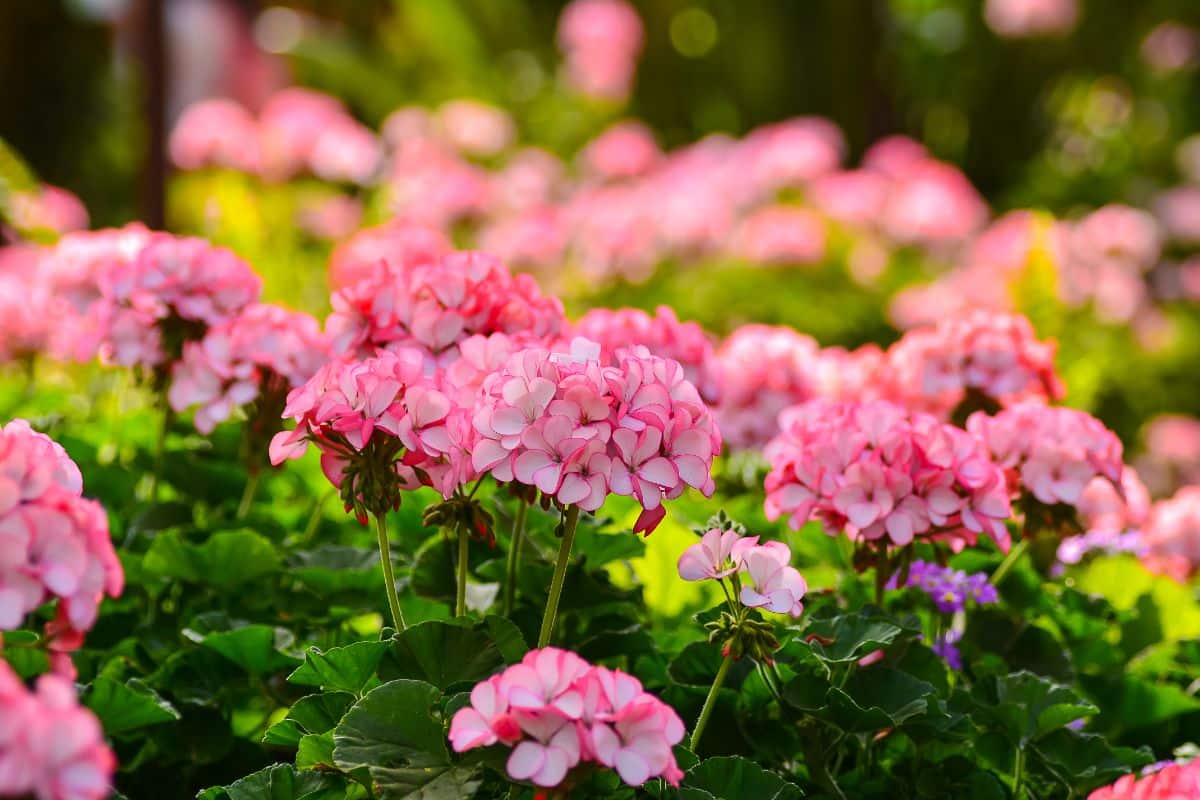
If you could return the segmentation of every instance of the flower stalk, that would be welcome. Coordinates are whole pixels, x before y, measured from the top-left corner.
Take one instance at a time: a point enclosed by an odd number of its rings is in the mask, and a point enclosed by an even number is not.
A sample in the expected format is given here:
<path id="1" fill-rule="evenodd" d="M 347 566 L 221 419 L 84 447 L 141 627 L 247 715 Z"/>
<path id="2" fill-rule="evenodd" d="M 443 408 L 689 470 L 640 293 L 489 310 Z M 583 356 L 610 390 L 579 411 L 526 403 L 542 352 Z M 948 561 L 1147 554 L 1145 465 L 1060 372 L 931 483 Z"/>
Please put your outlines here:
<path id="1" fill-rule="evenodd" d="M 468 552 L 469 536 L 465 526 L 461 523 L 456 526 L 458 541 L 455 616 L 460 618 L 466 614 L 466 588 L 469 563 Z"/>
<path id="2" fill-rule="evenodd" d="M 398 597 L 390 554 L 390 549 L 386 524 L 386 514 L 376 512 L 375 517 L 377 535 L 385 581 L 385 585 L 394 628 L 399 632 L 405 630 L 406 626 Z"/>
<path id="3" fill-rule="evenodd" d="M 567 507 L 563 523 L 563 533 L 558 558 L 552 580 L 548 599 L 538 639 L 538 648 L 546 647 L 551 640 L 557 621 L 557 611 L 562 591 L 580 510 L 578 506 L 572 505 Z"/>
<path id="4" fill-rule="evenodd" d="M 506 564 L 506 578 L 504 587 L 503 610 L 506 616 L 511 614 L 515 602 L 516 586 L 516 576 L 520 560 L 520 555 L 523 544 L 524 532 L 528 510 L 528 504 L 523 500 L 519 500 Z"/>
<path id="5" fill-rule="evenodd" d="M 689 744 L 690 749 L 695 753 L 714 707 L 718 693 L 725 680 L 730 667 L 733 661 L 733 652 L 728 652 L 724 657 L 715 677 L 695 725 Z"/>

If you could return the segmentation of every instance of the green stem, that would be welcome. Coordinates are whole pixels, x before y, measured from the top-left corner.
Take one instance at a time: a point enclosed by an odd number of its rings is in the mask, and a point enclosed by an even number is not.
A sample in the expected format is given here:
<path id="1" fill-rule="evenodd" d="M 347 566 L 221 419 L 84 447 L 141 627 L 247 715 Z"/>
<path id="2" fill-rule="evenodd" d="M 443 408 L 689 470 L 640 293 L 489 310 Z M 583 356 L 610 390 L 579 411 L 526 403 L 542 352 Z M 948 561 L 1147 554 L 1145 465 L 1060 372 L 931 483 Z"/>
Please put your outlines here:
<path id="1" fill-rule="evenodd" d="M 337 487 L 332 487 L 314 502 L 313 509 L 310 515 L 303 534 L 303 541 L 309 540 L 315 532 L 320 523 L 325 505 L 331 497 L 335 496 L 338 492 Z"/>
<path id="2" fill-rule="evenodd" d="M 150 498 L 152 502 L 158 502 L 161 474 L 165 465 L 166 443 L 167 435 L 174 418 L 174 412 L 167 403 L 165 395 L 161 398 L 164 409 L 161 425 L 156 446 L 154 468 L 151 479 L 150 492 Z"/>
<path id="3" fill-rule="evenodd" d="M 580 511 L 578 506 L 572 505 L 567 508 L 563 528 L 563 536 L 546 606 L 538 639 L 538 648 L 547 647 L 552 637 L 557 620 L 557 612 L 574 537 Z"/>
<path id="4" fill-rule="evenodd" d="M 240 521 L 245 518 L 251 508 L 261 476 L 261 470 L 256 470 L 250 474 L 238 507 L 235 518 Z"/>
<path id="5" fill-rule="evenodd" d="M 511 614 L 515 601 L 516 585 L 516 575 L 520 560 L 520 552 L 523 544 L 524 532 L 529 504 L 520 499 L 514 522 L 514 526 L 507 559 L 506 580 L 504 588 L 503 613 L 507 616 Z"/>
<path id="6" fill-rule="evenodd" d="M 1022 538 L 1017 544 L 1012 547 L 1007 555 L 996 570 L 991 577 L 991 582 L 994 586 L 998 586 L 1015 565 L 1028 548 L 1030 541 L 1026 538 Z"/>
<path id="7" fill-rule="evenodd" d="M 878 557 L 875 569 L 875 605 L 882 609 L 883 604 L 884 593 L 889 576 L 889 569 L 887 547 L 886 541 L 881 538 L 878 548 Z"/>
<path id="8" fill-rule="evenodd" d="M 1016 750 L 1014 769 L 1014 774 L 1013 797 L 1017 800 L 1022 800 L 1023 792 L 1024 754 L 1023 750 L 1019 745 Z"/>
<path id="9" fill-rule="evenodd" d="M 713 710 L 718 693 L 726 677 L 733 660 L 732 654 L 726 654 L 718 670 L 695 725 L 690 741 L 689 747 L 692 752 L 696 752 L 704 730 Z"/>
<path id="10" fill-rule="evenodd" d="M 466 614 L 466 590 L 468 569 L 469 565 L 468 552 L 469 537 L 465 525 L 459 524 L 457 528 L 458 541 L 457 574 L 455 616 L 460 618 Z"/>
<path id="11" fill-rule="evenodd" d="M 397 631 L 404 631 L 406 627 L 397 594 L 390 552 L 385 514 L 377 514 L 375 517 L 378 541 L 385 581 L 385 586 L 394 626 Z"/>

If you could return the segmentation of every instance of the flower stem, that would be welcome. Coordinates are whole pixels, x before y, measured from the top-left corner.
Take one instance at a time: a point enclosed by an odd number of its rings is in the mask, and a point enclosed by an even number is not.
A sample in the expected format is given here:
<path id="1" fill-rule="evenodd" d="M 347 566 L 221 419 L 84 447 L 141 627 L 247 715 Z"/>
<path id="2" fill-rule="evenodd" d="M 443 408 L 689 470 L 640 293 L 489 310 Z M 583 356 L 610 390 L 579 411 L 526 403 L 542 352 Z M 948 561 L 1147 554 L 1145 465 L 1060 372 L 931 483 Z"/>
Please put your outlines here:
<path id="1" fill-rule="evenodd" d="M 328 491 L 323 494 L 314 502 L 312 511 L 310 515 L 304 531 L 302 541 L 308 541 L 316 531 L 319 526 L 323 514 L 323 510 L 325 505 L 331 497 L 335 496 L 338 492 L 337 487 L 331 487 Z"/>
<path id="2" fill-rule="evenodd" d="M 991 582 L 994 586 L 998 586 L 1015 565 L 1028 548 L 1029 542 L 1028 538 L 1022 538 L 1017 544 L 1012 547 L 1007 555 L 996 570 L 991 577 Z"/>
<path id="3" fill-rule="evenodd" d="M 385 514 L 376 514 L 375 519 L 386 590 L 394 627 L 398 631 L 404 631 L 406 627 L 397 594 L 390 552 Z"/>
<path id="4" fill-rule="evenodd" d="M 875 605 L 882 609 L 885 587 L 890 576 L 889 571 L 888 554 L 886 540 L 881 538 L 878 548 L 878 557 L 875 568 Z"/>
<path id="5" fill-rule="evenodd" d="M 1019 745 L 1016 750 L 1014 769 L 1013 796 L 1016 800 L 1020 800 L 1023 796 L 1024 751 Z"/>
<path id="6" fill-rule="evenodd" d="M 538 648 L 546 647 L 552 638 L 557 619 L 557 612 L 574 537 L 580 511 L 578 506 L 572 505 L 567 507 L 563 527 L 563 534 L 558 557 L 553 576 L 548 599 L 538 639 Z"/>
<path id="7" fill-rule="evenodd" d="M 250 474 L 238 507 L 236 514 L 235 519 L 240 520 L 244 519 L 251 507 L 253 503 L 261 476 L 261 471 L 257 470 Z"/>
<path id="8" fill-rule="evenodd" d="M 458 544 L 455 616 L 460 618 L 466 614 L 466 594 L 467 576 L 469 564 L 468 553 L 469 536 L 465 525 L 459 524 L 457 528 Z"/>
<path id="9" fill-rule="evenodd" d="M 688 747 L 695 753 L 704 730 L 714 707 L 717 695 L 726 677 L 733 660 L 732 654 L 726 654 L 718 670 L 695 725 Z"/>
<path id="10" fill-rule="evenodd" d="M 515 601 L 516 585 L 516 576 L 520 558 L 520 552 L 523 544 L 524 532 L 528 510 L 528 504 L 522 500 L 519 500 L 507 559 L 506 578 L 504 589 L 503 612 L 506 616 L 511 614 Z"/>
<path id="11" fill-rule="evenodd" d="M 150 493 L 151 502 L 157 502 L 159 498 L 159 491 L 161 476 L 165 463 L 166 447 L 166 439 L 174 418 L 174 413 L 168 404 L 164 395 L 162 399 L 164 410 L 156 446 L 154 468 L 151 478 Z"/>

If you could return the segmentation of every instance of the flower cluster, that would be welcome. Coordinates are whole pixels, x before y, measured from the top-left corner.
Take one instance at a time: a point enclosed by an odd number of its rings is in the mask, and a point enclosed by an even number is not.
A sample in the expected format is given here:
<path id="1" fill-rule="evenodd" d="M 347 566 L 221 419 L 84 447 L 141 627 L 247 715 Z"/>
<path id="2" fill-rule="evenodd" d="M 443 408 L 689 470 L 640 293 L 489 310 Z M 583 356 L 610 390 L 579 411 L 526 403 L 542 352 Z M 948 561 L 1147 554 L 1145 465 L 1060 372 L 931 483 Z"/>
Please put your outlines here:
<path id="1" fill-rule="evenodd" d="M 330 284 L 335 290 L 350 286 L 361 280 L 370 278 L 381 263 L 390 271 L 397 274 L 406 274 L 418 265 L 438 261 L 453 250 L 447 237 L 436 229 L 400 222 L 392 222 L 359 231 L 335 248 L 330 258 L 329 275 Z"/>
<path id="2" fill-rule="evenodd" d="M 336 292 L 332 297 L 333 312 L 325 323 L 336 352 L 368 354 L 381 347 L 416 347 L 441 364 L 458 358 L 457 344 L 471 335 L 501 333 L 539 341 L 556 335 L 565 323 L 561 301 L 543 294 L 531 275 L 512 275 L 496 258 L 483 253 L 463 251 L 449 254 L 436 261 L 415 264 L 389 263 L 378 266 L 370 276 Z"/>
<path id="3" fill-rule="evenodd" d="M 723 437 L 736 449 L 762 445 L 778 431 L 777 416 L 787 407 L 810 400 L 818 395 L 820 347 L 814 339 L 789 328 L 751 324 L 740 327 L 721 343 L 716 355 L 719 373 L 720 401 L 716 411 Z"/>
<path id="4" fill-rule="evenodd" d="M 182 114 L 170 137 L 169 150 L 174 164 L 186 170 L 212 166 L 252 173 L 274 180 L 284 180 L 305 170 L 330 181 L 366 184 L 374 177 L 382 159 L 382 149 L 376 135 L 352 118 L 339 101 L 329 96 L 301 88 L 288 88 L 268 99 L 257 121 L 245 108 L 228 99 L 209 99 L 191 106 Z"/>
<path id="5" fill-rule="evenodd" d="M 8 665 L 0 660 L 0 797 L 36 797 L 40 800 L 101 800 L 111 794 L 110 782 L 116 767 L 116 759 L 104 741 L 101 725 L 91 711 L 79 705 L 70 679 L 54 674 L 44 675 L 38 679 L 35 691 L 30 692 Z"/>
<path id="6" fill-rule="evenodd" d="M 558 29 L 558 43 L 567 60 L 567 73 L 572 86 L 581 93 L 609 100 L 623 100 L 629 94 L 644 39 L 643 27 L 637 12 L 623 0 L 573 0 L 561 14 Z"/>
<path id="7" fill-rule="evenodd" d="M 743 537 L 737 531 L 715 528 L 704 533 L 699 542 L 687 548 L 678 560 L 677 571 L 684 581 L 721 580 L 735 575 L 739 601 L 745 606 L 798 617 L 803 613 L 802 599 L 807 591 L 807 583 L 798 571 L 790 566 L 791 551 L 783 542 L 773 541 L 760 544 L 758 537 Z"/>
<path id="8" fill-rule="evenodd" d="M 1088 796 L 1088 800 L 1177 800 L 1184 798 L 1200 796 L 1200 761 L 1194 761 L 1187 764 L 1171 763 L 1159 770 L 1143 776 L 1127 775 L 1119 779 L 1112 785 L 1095 790 Z"/>
<path id="9" fill-rule="evenodd" d="M 135 230 L 131 236 L 110 242 L 121 248 L 141 242 L 132 258 L 110 258 L 98 276 L 100 299 L 96 310 L 101 358 L 123 366 L 159 367 L 179 358 L 184 342 L 199 339 L 209 327 L 228 321 L 260 298 L 261 280 L 248 264 L 227 249 L 214 247 L 203 239 L 159 233 L 146 233 L 142 239 Z"/>
<path id="10" fill-rule="evenodd" d="M 185 342 L 182 359 L 174 365 L 168 400 L 173 409 L 180 412 L 193 405 L 200 405 L 194 417 L 196 428 L 203 433 L 209 433 L 238 407 L 249 405 L 264 394 L 282 394 L 305 383 L 328 359 L 328 349 L 317 321 L 309 315 L 268 304 L 255 304 L 227 322 L 209 329 L 202 341 Z"/>
<path id="11" fill-rule="evenodd" d="M 685 377 L 696 387 L 707 402 L 714 403 L 719 393 L 719 377 L 712 339 L 696 322 L 680 322 L 673 310 L 667 306 L 658 306 L 653 316 L 639 309 L 627 308 L 615 310 L 599 308 L 587 311 L 573 327 L 573 334 L 597 343 L 601 346 L 602 358 L 611 359 L 619 350 L 639 345 L 645 346 L 653 355 L 677 361 L 684 369 Z"/>
<path id="12" fill-rule="evenodd" d="M 683 739 L 685 728 L 675 711 L 645 690 L 636 678 L 621 671 L 593 666 L 572 652 L 551 647 L 529 651 L 520 662 L 473 687 L 470 705 L 454 713 L 448 737 L 456 753 L 498 744 L 511 748 L 506 771 L 513 780 L 528 781 L 541 787 L 557 787 L 567 780 L 569 772 L 582 763 L 594 763 L 614 770 L 627 785 L 640 786 L 656 776 L 677 787 L 683 776 L 671 749 Z"/>
<path id="13" fill-rule="evenodd" d="M 915 409 L 946 418 L 975 392 L 994 404 L 1005 405 L 1024 398 L 1061 399 L 1064 388 L 1054 369 L 1055 343 L 1037 340 L 1031 325 L 1025 317 L 979 311 L 946 320 L 931 327 L 910 331 L 888 350 L 888 372 L 893 399 Z"/>
<path id="14" fill-rule="evenodd" d="M 1143 531 L 1144 554 L 1143 562 L 1151 571 L 1167 575 L 1181 582 L 1188 580 L 1200 567 L 1200 486 L 1189 486 L 1182 489 L 1171 498 L 1155 503 Z"/>
<path id="15" fill-rule="evenodd" d="M 415 349 L 401 348 L 359 361 L 329 361 L 308 382 L 289 393 L 283 416 L 297 421 L 295 429 L 278 433 L 270 443 L 270 460 L 274 464 L 302 456 L 311 441 L 320 449 L 322 470 L 340 491 L 345 506 L 365 524 L 368 513 L 379 515 L 399 506 L 401 489 L 415 489 L 423 483 L 432 485 L 448 498 L 456 488 L 472 478 L 470 454 L 472 434 L 468 409 L 459 407 L 425 375 L 423 354 Z"/>
<path id="16" fill-rule="evenodd" d="M 1120 485 L 1124 468 L 1121 441 L 1098 420 L 1085 412 L 1065 407 L 1050 407 L 1037 402 L 1024 402 L 1006 409 L 991 417 L 979 411 L 968 419 L 968 428 L 985 446 L 997 463 L 1006 470 L 1010 486 L 1015 495 L 1023 489 L 1046 506 L 1061 503 L 1074 505 L 1080 501 L 1085 488 L 1098 476 Z"/>
<path id="17" fill-rule="evenodd" d="M 1144 450 L 1135 462 L 1139 476 L 1143 478 L 1155 496 L 1169 495 L 1181 487 L 1190 484 L 1200 484 L 1200 419 L 1186 416 L 1169 414 L 1156 417 L 1149 422 L 1143 432 Z"/>
<path id="18" fill-rule="evenodd" d="M 1057 561 L 1064 565 L 1078 564 L 1087 554 L 1097 552 L 1109 554 L 1128 553 L 1141 556 L 1145 549 L 1142 531 L 1150 516 L 1151 500 L 1149 492 L 1133 468 L 1126 466 L 1122 471 L 1120 483 L 1116 484 L 1104 477 L 1096 477 L 1085 487 L 1076 507 L 1085 533 L 1062 539 L 1057 551 Z"/>
<path id="19" fill-rule="evenodd" d="M 118 596 L 123 588 L 123 572 L 109 537 L 107 516 L 98 503 L 82 498 L 82 480 L 78 468 L 59 445 L 43 434 L 33 431 L 26 421 L 18 419 L 0 427 L 0 631 L 19 628 L 27 615 L 52 598 L 58 599 L 57 618 L 49 625 L 54 648 L 65 652 L 80 646 L 82 634 L 93 626 L 102 595 Z"/>
<path id="20" fill-rule="evenodd" d="M 500 370 L 486 377 L 474 415 L 474 426 L 480 437 L 472 450 L 473 466 L 503 482 L 514 480 L 535 487 L 564 506 L 575 505 L 588 512 L 598 509 L 609 493 L 635 498 L 644 509 L 633 529 L 650 533 L 665 516 L 664 500 L 679 497 L 689 485 L 710 497 L 715 487 L 710 473 L 713 457 L 719 453 L 721 441 L 717 427 L 695 387 L 687 380 L 678 362 L 653 356 L 643 347 L 618 352 L 614 363 L 601 362 L 599 345 L 576 338 L 570 355 L 554 354 L 541 347 L 515 352 Z"/>
<path id="21" fill-rule="evenodd" d="M 965 610 L 968 602 L 983 605 L 999 602 L 997 590 L 989 581 L 987 573 L 969 573 L 949 567 L 944 567 L 932 562 L 917 560 L 910 565 L 903 587 L 916 587 L 930 597 L 939 611 L 946 614 L 952 614 Z M 895 576 L 887 588 L 900 588 L 898 584 L 900 576 Z"/>
<path id="22" fill-rule="evenodd" d="M 45 230 L 60 234 L 87 228 L 89 219 L 88 213 L 84 205 L 73 193 L 59 187 L 43 184 L 33 190 L 12 193 L 8 201 L 12 222 L 18 229 L 30 231 Z"/>
<path id="23" fill-rule="evenodd" d="M 983 532 L 1007 549 L 1009 537 L 1004 521 L 1012 515 L 1003 471 L 994 463 L 981 443 L 968 433 L 925 414 L 913 413 L 885 401 L 842 403 L 818 400 L 786 410 L 780 417 L 782 431 L 764 450 L 772 469 L 766 478 L 766 510 L 769 520 L 787 515 L 790 526 L 798 530 L 809 518 L 819 518 L 831 534 L 846 528 L 852 537 L 904 546 L 918 537 L 950 539 L 953 544 L 971 543 Z"/>

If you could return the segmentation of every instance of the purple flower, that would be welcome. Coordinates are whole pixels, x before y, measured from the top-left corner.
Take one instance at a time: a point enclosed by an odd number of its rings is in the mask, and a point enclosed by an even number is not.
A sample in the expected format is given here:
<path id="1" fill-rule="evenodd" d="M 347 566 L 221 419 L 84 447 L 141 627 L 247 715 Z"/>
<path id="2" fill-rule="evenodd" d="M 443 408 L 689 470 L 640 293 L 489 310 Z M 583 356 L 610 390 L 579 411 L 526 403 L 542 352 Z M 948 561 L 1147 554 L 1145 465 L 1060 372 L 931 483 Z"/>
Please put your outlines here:
<path id="1" fill-rule="evenodd" d="M 990 584 L 986 573 L 968 573 L 948 567 L 942 567 L 934 563 L 915 560 L 910 567 L 905 587 L 917 587 L 930 596 L 939 611 L 946 614 L 952 614 L 965 609 L 968 601 L 983 605 L 998 602 L 998 595 L 994 586 Z M 888 588 L 898 589 L 898 578 L 893 578 Z"/>
<path id="2" fill-rule="evenodd" d="M 956 644 L 962 637 L 962 631 L 950 630 L 937 637 L 930 649 L 944 660 L 949 668 L 956 670 L 962 670 L 963 666 L 961 655 Z"/>

